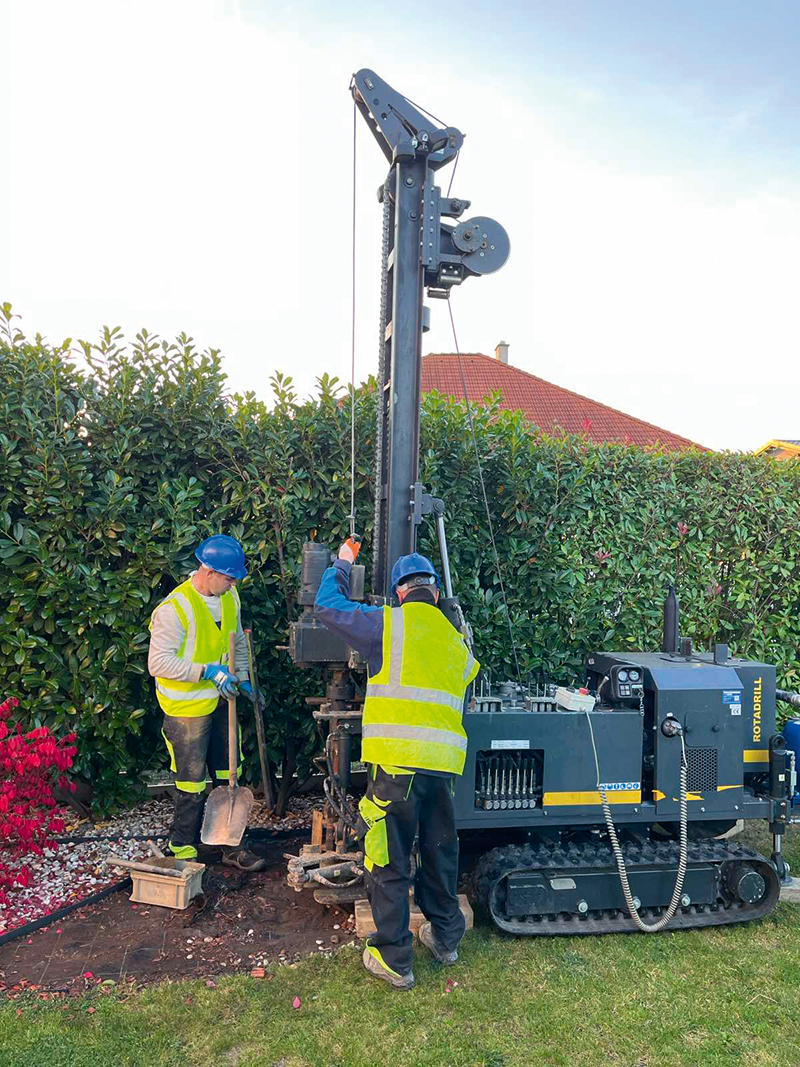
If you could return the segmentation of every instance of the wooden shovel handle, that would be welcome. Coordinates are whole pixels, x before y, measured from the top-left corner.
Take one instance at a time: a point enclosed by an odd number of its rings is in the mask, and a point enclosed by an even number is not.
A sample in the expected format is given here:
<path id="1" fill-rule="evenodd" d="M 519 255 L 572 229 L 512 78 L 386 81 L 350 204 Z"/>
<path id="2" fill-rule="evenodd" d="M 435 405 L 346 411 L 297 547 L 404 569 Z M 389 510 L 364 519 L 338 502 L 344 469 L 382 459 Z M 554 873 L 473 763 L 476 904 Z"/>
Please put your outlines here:
<path id="1" fill-rule="evenodd" d="M 128 860 L 118 856 L 112 853 L 107 856 L 107 862 L 113 865 L 127 869 L 139 871 L 152 874 L 164 875 L 181 879 L 185 878 L 184 873 L 180 870 L 165 867 L 161 867 Z"/>
<path id="2" fill-rule="evenodd" d="M 228 701 L 228 731 L 229 753 L 229 789 L 234 789 L 236 785 L 236 773 L 238 761 L 238 749 L 236 703 L 235 697 L 230 697 Z M 235 675 L 235 645 L 236 635 L 234 631 L 229 634 L 229 671 Z"/>

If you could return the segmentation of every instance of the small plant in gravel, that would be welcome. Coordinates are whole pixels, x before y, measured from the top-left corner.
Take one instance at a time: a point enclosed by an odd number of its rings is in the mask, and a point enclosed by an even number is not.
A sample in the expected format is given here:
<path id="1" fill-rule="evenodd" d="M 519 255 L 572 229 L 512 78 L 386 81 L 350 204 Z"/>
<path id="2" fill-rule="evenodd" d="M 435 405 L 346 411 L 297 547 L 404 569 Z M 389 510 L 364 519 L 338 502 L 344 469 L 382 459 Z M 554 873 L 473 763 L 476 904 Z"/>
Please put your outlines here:
<path id="1" fill-rule="evenodd" d="M 19 722 L 12 721 L 12 713 L 19 707 L 17 698 L 9 698 L 0 704 L 0 845 L 4 853 L 0 861 L 0 906 L 9 906 L 8 891 L 15 886 L 30 885 L 31 873 L 23 861 L 26 854 L 41 855 L 44 848 L 52 844 L 50 836 L 63 830 L 63 822 L 55 815 L 56 802 L 52 790 L 55 780 L 63 791 L 75 788 L 65 777 L 72 764 L 76 753 L 74 733 L 56 739 L 45 725 L 25 732 Z M 18 862 L 12 867 L 8 861 L 9 856 Z"/>

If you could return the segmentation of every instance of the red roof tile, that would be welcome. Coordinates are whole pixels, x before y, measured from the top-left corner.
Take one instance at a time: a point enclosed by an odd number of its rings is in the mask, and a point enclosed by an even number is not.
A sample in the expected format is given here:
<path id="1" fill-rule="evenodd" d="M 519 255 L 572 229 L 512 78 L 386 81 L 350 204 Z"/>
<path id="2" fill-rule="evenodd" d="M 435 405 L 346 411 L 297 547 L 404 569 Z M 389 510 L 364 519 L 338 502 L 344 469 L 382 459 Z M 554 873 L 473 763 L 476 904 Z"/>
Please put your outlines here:
<path id="1" fill-rule="evenodd" d="M 659 444 L 665 448 L 679 450 L 700 446 L 686 438 L 566 389 L 484 354 L 468 353 L 461 355 L 469 400 L 479 403 L 493 391 L 502 392 L 501 408 L 520 411 L 535 425 L 549 433 L 559 427 L 569 433 L 583 433 L 596 442 L 612 441 L 627 442 L 642 446 Z M 422 359 L 422 393 L 434 390 L 462 401 L 464 393 L 456 354 L 429 354 Z"/>

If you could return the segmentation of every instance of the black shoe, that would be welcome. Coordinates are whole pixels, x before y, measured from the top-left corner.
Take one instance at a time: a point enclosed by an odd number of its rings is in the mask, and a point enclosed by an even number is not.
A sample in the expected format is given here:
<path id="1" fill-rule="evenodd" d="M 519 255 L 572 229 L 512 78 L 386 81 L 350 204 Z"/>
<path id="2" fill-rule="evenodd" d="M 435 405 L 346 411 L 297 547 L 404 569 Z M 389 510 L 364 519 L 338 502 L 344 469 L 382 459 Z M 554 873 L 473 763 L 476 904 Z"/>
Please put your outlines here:
<path id="1" fill-rule="evenodd" d="M 264 869 L 266 866 L 266 860 L 247 849 L 240 846 L 223 849 L 222 858 L 222 863 L 236 868 L 247 873 Z"/>
<path id="2" fill-rule="evenodd" d="M 203 863 L 209 865 L 219 863 L 222 858 L 222 850 L 219 846 L 215 846 L 202 844 L 197 844 L 197 862 Z"/>

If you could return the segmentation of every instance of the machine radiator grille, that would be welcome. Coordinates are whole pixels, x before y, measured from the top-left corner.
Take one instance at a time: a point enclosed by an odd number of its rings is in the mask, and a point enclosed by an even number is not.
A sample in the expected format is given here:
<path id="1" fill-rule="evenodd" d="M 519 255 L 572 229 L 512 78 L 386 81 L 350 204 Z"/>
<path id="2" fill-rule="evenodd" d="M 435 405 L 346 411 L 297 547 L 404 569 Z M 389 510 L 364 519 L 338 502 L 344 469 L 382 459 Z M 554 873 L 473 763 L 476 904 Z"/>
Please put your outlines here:
<path id="1" fill-rule="evenodd" d="M 718 782 L 717 777 L 717 748 L 712 748 L 700 747 L 696 748 L 687 748 L 688 776 L 688 792 L 699 792 L 716 791 Z"/>

